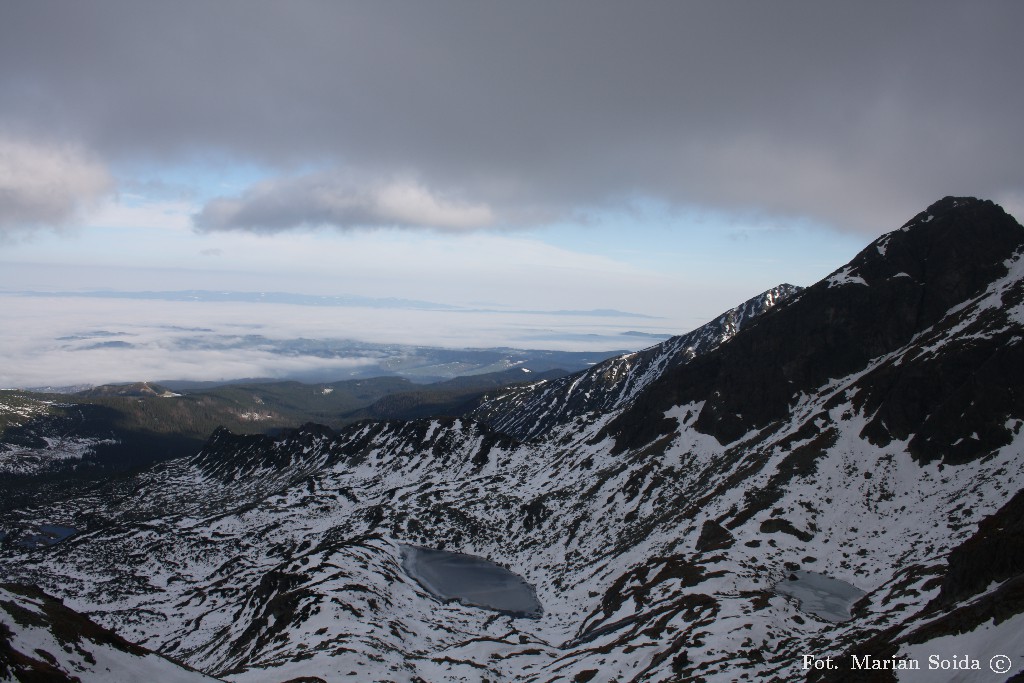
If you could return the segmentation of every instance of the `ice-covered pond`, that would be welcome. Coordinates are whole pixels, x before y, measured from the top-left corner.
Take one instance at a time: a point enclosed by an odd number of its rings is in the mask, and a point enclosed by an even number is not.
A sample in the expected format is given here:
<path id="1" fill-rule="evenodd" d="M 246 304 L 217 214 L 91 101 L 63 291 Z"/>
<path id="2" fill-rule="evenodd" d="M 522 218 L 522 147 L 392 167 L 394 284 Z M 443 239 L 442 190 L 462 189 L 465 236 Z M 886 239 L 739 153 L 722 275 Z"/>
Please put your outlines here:
<path id="1" fill-rule="evenodd" d="M 402 544 L 402 568 L 430 593 L 443 600 L 455 600 L 467 605 L 492 609 L 515 617 L 538 618 L 543 611 L 532 586 L 518 575 L 486 559 L 477 556 Z"/>
<path id="2" fill-rule="evenodd" d="M 778 594 L 789 596 L 798 600 L 801 610 L 829 621 L 840 622 L 850 619 L 852 605 L 863 596 L 865 592 L 848 583 L 819 573 L 801 570 L 790 573 L 774 587 Z"/>
<path id="3" fill-rule="evenodd" d="M 27 530 L 18 537 L 17 545 L 26 548 L 36 548 L 54 545 L 77 533 L 77 529 L 67 526 L 55 524 L 40 524 Z M 1 540 L 5 540 L 6 535 Z"/>

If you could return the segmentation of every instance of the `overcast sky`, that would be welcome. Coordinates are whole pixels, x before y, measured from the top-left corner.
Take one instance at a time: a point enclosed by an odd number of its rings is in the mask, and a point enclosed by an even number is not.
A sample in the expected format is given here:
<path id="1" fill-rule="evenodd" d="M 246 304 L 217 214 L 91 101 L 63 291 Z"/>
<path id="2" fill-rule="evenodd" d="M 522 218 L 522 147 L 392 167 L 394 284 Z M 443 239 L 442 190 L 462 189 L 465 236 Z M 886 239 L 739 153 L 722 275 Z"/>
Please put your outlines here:
<path id="1" fill-rule="evenodd" d="M 897 227 L 944 194 L 991 197 L 1019 217 L 1024 204 L 1024 103 L 1021 2 L 504 2 L 65 2 L 0 0 L 0 289 L 185 288 L 259 289 L 490 303 L 531 308 L 616 308 L 669 317 L 686 329 L 783 280 L 806 286 L 839 266 L 876 235 Z"/>

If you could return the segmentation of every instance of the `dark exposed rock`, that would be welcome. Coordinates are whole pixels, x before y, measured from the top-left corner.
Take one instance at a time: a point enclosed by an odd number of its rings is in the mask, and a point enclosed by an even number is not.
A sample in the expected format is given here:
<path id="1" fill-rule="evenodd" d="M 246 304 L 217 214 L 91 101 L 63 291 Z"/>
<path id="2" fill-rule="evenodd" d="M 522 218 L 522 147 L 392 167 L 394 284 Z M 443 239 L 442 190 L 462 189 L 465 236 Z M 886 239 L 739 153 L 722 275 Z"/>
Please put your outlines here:
<path id="1" fill-rule="evenodd" d="M 779 532 L 786 533 L 795 537 L 804 542 L 809 542 L 814 538 L 813 534 L 808 532 L 797 529 L 792 523 L 785 519 L 779 518 L 772 518 L 763 522 L 760 526 L 761 533 L 775 533 Z"/>
<path id="2" fill-rule="evenodd" d="M 974 535 L 951 552 L 948 559 L 949 565 L 939 594 L 932 603 L 932 607 L 943 607 L 953 604 L 984 590 L 994 583 L 1024 575 L 1024 490 L 1021 490 L 997 512 L 980 522 Z"/>
<path id="3" fill-rule="evenodd" d="M 703 525 L 695 547 L 698 552 L 729 548 L 734 544 L 735 540 L 731 533 L 720 524 L 713 520 L 706 520 Z"/>
<path id="4" fill-rule="evenodd" d="M 547 518 L 551 516 L 551 511 L 545 506 L 543 498 L 538 498 L 522 506 L 521 511 L 523 528 L 527 531 L 530 531 L 541 526 Z"/>

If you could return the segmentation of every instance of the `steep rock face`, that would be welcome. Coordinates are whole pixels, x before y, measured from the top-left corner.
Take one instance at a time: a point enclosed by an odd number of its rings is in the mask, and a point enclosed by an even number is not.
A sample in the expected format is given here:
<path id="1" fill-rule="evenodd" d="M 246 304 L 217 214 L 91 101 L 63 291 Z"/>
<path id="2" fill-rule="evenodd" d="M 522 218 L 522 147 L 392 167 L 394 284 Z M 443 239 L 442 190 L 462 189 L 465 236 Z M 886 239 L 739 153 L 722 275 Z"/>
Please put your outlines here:
<path id="1" fill-rule="evenodd" d="M 852 265 L 768 312 L 716 348 L 667 370 L 609 412 L 552 422 L 544 434 L 524 443 L 468 419 L 362 424 L 335 432 L 310 425 L 263 442 L 218 431 L 199 455 L 154 467 L 122 481 L 12 511 L 0 519 L 5 525 L 47 521 L 75 527 L 78 533 L 47 549 L 0 548 L 2 571 L 61 595 L 74 608 L 143 645 L 230 681 L 356 680 L 675 681 L 798 680 L 808 676 L 801 659 L 853 652 L 910 657 L 938 650 L 994 655 L 988 647 L 1024 648 L 1024 579 L 1017 564 L 1018 493 L 1024 488 L 1024 417 L 1017 402 L 1016 379 L 985 368 L 1012 368 L 1024 345 L 1020 227 L 984 201 L 952 200 L 871 245 Z M 436 600 L 404 573 L 400 543 L 464 551 L 497 561 L 532 582 L 545 612 L 537 619 L 521 619 Z M 841 623 L 824 618 L 774 589 L 797 570 L 821 573 L 864 592 Z M 956 278 L 876 263 L 892 253 L 948 254 L 951 245 L 928 245 L 929 239 L 960 239 L 974 220 L 992 244 L 963 251 Z M 915 398 L 906 405 L 891 405 L 893 395 Z M 613 381 L 607 400 L 624 395 Z M 956 424 L 935 426 L 932 414 Z"/>
<path id="2" fill-rule="evenodd" d="M 649 385 L 668 371 L 712 350 L 731 338 L 767 311 L 799 293 L 800 288 L 785 283 L 767 291 L 724 313 L 714 320 L 687 334 L 674 337 L 647 349 L 605 361 L 589 369 L 561 378 L 505 391 L 485 401 L 472 413 L 472 417 L 520 440 L 535 439 L 547 433 L 555 426 L 613 411 L 626 405 Z"/>
<path id="3" fill-rule="evenodd" d="M 651 440 L 672 429 L 671 421 L 649 419 L 676 405 L 704 400 L 695 428 L 729 444 L 750 431 L 784 418 L 802 393 L 812 392 L 827 382 L 867 368 L 870 362 L 896 350 L 949 316 L 948 327 L 957 324 L 955 308 L 980 295 L 994 281 L 1006 277 L 1024 240 L 1024 228 L 992 202 L 966 198 L 947 198 L 937 202 L 899 229 L 875 240 L 846 266 L 804 291 L 796 299 L 760 318 L 756 327 L 734 339 L 718 353 L 706 355 L 663 374 L 638 401 L 608 428 L 621 448 Z M 904 439 L 918 424 L 979 371 L 987 389 L 1020 401 L 1006 372 L 1021 367 L 1015 343 L 1007 356 L 998 351 L 1007 344 L 996 344 L 988 355 L 977 354 L 954 382 L 941 386 L 942 377 L 932 377 L 934 387 L 921 386 L 922 375 L 911 377 L 898 400 L 885 400 L 896 378 L 882 384 L 870 403 L 876 410 L 885 402 L 887 414 L 878 417 L 892 429 L 891 438 Z M 1012 276 L 995 306 L 1013 312 L 1020 303 L 1020 282 Z M 998 309 L 984 316 L 1000 316 Z M 1004 324 L 1001 319 L 984 323 Z"/>

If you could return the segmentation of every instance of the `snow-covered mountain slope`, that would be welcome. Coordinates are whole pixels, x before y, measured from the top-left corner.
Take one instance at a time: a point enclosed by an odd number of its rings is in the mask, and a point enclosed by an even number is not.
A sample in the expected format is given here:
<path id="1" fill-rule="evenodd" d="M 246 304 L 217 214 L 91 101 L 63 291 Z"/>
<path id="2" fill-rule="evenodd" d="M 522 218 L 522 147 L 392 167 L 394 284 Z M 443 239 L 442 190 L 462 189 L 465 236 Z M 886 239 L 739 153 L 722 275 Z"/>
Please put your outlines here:
<path id="1" fill-rule="evenodd" d="M 0 680 L 63 682 L 102 681 L 113 683 L 136 683 L 142 681 L 159 681 L 163 683 L 213 683 L 215 679 L 171 661 L 128 642 L 33 587 L 11 584 L 0 584 Z"/>
<path id="2" fill-rule="evenodd" d="M 1024 344 L 1024 229 L 991 202 L 948 197 L 866 249 L 847 266 L 770 311 L 717 347 L 666 369 L 614 409 L 552 424 L 542 436 L 521 442 L 470 419 L 361 424 L 336 432 L 311 425 L 273 439 L 216 432 L 202 452 L 63 499 L 40 501 L 3 515 L 3 529 L 50 522 L 79 530 L 65 541 L 45 548 L 4 547 L 0 566 L 7 577 L 34 583 L 126 638 L 224 680 L 564 681 L 913 680 L 1000 681 L 1024 671 L 1024 544 L 1020 543 L 1024 489 Z M 533 583 L 544 612 L 535 620 L 436 600 L 401 569 L 401 543 L 464 551 L 497 561 Z M 834 621 L 774 588 L 798 571 L 821 573 L 862 591 L 846 621 Z M 852 661 L 892 661 L 918 662 L 925 671 L 848 671 Z M 977 658 L 982 669 L 927 671 L 931 655 Z M 1008 655 L 1011 667 L 995 676 L 989 662 Z M 804 668 L 829 656 L 840 669 Z"/>
<path id="3" fill-rule="evenodd" d="M 587 370 L 556 379 L 508 389 L 486 400 L 471 414 L 474 418 L 520 440 L 534 439 L 548 432 L 556 425 L 589 418 L 593 415 L 613 411 L 626 405 L 647 386 L 667 371 L 717 347 L 732 337 L 763 313 L 799 292 L 800 288 L 783 283 L 724 313 L 714 320 L 684 335 L 676 336 L 647 349 L 607 360 Z"/>

